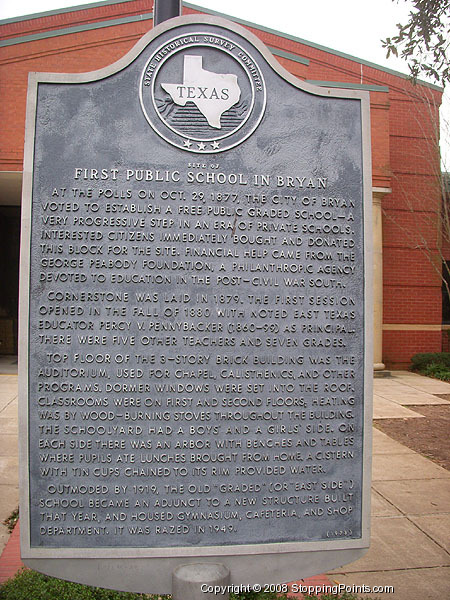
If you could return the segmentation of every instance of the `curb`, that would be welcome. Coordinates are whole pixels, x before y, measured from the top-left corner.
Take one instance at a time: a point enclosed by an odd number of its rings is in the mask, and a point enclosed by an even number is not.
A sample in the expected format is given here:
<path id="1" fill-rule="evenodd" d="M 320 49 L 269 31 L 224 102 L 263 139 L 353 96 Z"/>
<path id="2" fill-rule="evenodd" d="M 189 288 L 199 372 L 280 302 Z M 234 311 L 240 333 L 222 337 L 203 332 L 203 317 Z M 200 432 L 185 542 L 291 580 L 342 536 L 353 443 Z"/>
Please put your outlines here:
<path id="1" fill-rule="evenodd" d="M 4 582 L 15 575 L 24 565 L 20 558 L 20 524 L 18 522 L 10 536 L 8 541 L 0 557 L 0 583 Z"/>

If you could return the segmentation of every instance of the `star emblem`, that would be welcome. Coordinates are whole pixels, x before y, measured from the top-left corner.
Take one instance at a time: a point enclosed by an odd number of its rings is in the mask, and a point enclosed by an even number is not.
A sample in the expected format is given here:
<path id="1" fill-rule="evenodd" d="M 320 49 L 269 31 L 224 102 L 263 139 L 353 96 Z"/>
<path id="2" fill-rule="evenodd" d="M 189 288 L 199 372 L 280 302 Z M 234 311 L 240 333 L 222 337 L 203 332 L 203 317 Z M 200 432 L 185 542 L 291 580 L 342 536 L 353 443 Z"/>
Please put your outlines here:
<path id="1" fill-rule="evenodd" d="M 219 143 L 217 141 L 213 141 L 213 143 L 211 145 L 213 149 L 218 149 L 219 147 Z"/>
<path id="2" fill-rule="evenodd" d="M 205 150 L 205 146 L 206 147 L 204 143 L 202 142 L 201 141 L 198 145 L 197 143 L 199 150 Z"/>
<path id="3" fill-rule="evenodd" d="M 192 146 L 192 142 L 188 139 L 189 140 L 184 141 L 184 146 L 188 148 L 190 148 Z"/>

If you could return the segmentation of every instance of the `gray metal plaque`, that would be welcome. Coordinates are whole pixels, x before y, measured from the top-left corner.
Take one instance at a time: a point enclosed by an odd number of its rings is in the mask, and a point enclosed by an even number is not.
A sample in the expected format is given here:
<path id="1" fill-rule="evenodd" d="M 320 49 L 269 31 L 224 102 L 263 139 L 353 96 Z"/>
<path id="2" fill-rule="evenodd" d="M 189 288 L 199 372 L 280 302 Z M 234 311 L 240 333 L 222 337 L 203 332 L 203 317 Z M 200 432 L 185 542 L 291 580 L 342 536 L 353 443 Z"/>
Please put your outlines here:
<path id="1" fill-rule="evenodd" d="M 145 559 L 145 572 L 161 570 L 161 559 L 171 566 L 203 557 L 228 563 L 236 580 L 298 577 L 357 558 L 368 544 L 369 446 L 371 357 L 370 251 L 370 180 L 367 97 L 364 93 L 314 88 L 290 76 L 249 32 L 221 20 L 184 18 L 156 27 L 121 62 L 99 72 L 79 75 L 36 74 L 30 82 L 24 198 L 21 327 L 22 550 L 26 563 L 51 573 L 50 558 L 64 565 L 76 580 L 87 580 L 86 557 L 120 571 L 134 559 Z M 300 552 L 306 557 L 301 573 L 294 570 Z M 125 589 L 142 589 L 138 583 L 111 583 Z M 245 557 L 257 554 L 258 566 L 249 568 Z M 162 575 L 157 591 L 169 591 Z M 84 575 L 73 575 L 82 562 Z M 316 567 L 306 567 L 314 553 Z"/>

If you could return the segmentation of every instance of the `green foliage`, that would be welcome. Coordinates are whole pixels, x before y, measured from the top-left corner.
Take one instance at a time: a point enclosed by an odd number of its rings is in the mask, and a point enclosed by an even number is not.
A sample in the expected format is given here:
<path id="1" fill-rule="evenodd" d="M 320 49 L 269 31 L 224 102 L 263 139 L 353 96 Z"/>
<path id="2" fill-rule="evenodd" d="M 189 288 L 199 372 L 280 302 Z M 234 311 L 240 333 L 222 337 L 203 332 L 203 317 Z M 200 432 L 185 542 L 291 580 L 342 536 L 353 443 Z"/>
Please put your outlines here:
<path id="1" fill-rule="evenodd" d="M 19 508 L 16 508 L 3 522 L 3 523 L 7 528 L 10 534 L 13 531 L 16 524 L 19 518 Z"/>
<path id="2" fill-rule="evenodd" d="M 450 381 L 450 369 L 442 364 L 438 364 L 432 363 L 425 368 L 421 373 L 427 376 L 436 378 L 445 381 Z"/>
<path id="3" fill-rule="evenodd" d="M 446 381 L 450 381 L 450 352 L 443 352 L 441 353 L 422 353 L 414 355 L 411 359 L 411 369 L 424 375 L 440 379 Z"/>
<path id="4" fill-rule="evenodd" d="M 0 586 L 0 600 L 171 600 L 171 595 L 162 596 L 130 593 L 91 587 L 50 577 L 29 569 L 22 569 L 17 575 Z M 230 593 L 230 600 L 289 600 L 290 596 L 285 594 L 278 594 L 274 592 L 245 592 L 238 594 Z M 337 595 L 327 594 L 320 597 L 306 595 L 304 600 L 357 600 L 356 596 L 346 593 Z"/>
<path id="5" fill-rule="evenodd" d="M 448 41 L 450 37 L 450 0 L 411 0 L 413 9 L 409 14 L 409 21 L 405 24 L 397 24 L 397 35 L 382 40 L 382 45 L 387 51 L 387 58 L 392 54 L 407 60 L 414 81 L 421 75 L 431 77 L 437 83 L 443 86 L 450 81 L 450 65 L 448 55 Z"/>
<path id="6" fill-rule="evenodd" d="M 238 594 L 230 593 L 230 600 L 286 600 L 287 598 L 286 594 L 278 594 L 274 592 L 259 592 L 249 591 L 247 592 L 243 592 Z"/>
<path id="7" fill-rule="evenodd" d="M 311 596 L 307 595 L 304 596 L 304 600 L 358 600 L 357 597 L 351 594 L 345 592 L 341 595 L 330 594 L 326 594 L 322 595 L 319 597 L 315 595 Z"/>
<path id="8" fill-rule="evenodd" d="M 0 600 L 142 600 L 151 598 L 156 600 L 159 596 L 151 596 L 117 591 L 91 587 L 47 576 L 32 570 L 25 569 L 21 571 L 13 578 L 9 580 L 0 586 Z"/>
<path id="9" fill-rule="evenodd" d="M 431 364 L 440 364 L 450 369 L 450 352 L 439 352 L 433 353 L 419 353 L 414 355 L 411 359 L 411 369 L 414 371 L 418 371 L 423 369 Z"/>

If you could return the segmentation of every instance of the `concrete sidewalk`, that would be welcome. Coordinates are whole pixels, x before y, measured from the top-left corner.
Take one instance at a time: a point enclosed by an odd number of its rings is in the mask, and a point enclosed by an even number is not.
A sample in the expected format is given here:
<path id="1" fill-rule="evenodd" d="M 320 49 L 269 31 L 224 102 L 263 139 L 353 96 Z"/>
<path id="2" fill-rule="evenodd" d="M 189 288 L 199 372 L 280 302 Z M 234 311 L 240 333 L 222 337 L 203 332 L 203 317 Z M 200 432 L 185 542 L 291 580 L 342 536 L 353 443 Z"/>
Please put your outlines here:
<path id="1" fill-rule="evenodd" d="M 17 507 L 19 497 L 18 486 L 18 396 L 17 357 L 0 357 L 0 554 L 9 537 L 7 529 L 2 523 Z"/>
<path id="2" fill-rule="evenodd" d="M 349 585 L 394 586 L 395 594 L 362 594 L 362 596 L 408 600 L 447 599 L 450 593 L 450 472 L 427 459 L 374 428 L 373 433 L 372 512 L 372 538 L 370 550 L 364 557 L 329 574 L 331 580 Z M 392 378 L 374 379 L 374 418 L 425 418 L 410 406 L 445 404 L 450 404 L 435 394 L 450 394 L 450 384 L 404 371 L 394 371 Z"/>
<path id="3" fill-rule="evenodd" d="M 328 574 L 330 581 L 349 585 L 394 586 L 394 594 L 361 594 L 362 597 L 394 598 L 398 600 L 416 600 L 447 599 L 450 588 L 450 472 L 442 468 L 374 428 L 372 504 L 372 546 L 364 558 Z M 17 399 L 17 361 L 13 358 L 0 358 L 0 521 L 4 520 L 18 505 Z M 450 404 L 436 394 L 450 394 L 450 384 L 441 382 L 404 371 L 398 371 L 390 378 L 374 380 L 374 418 L 424 418 L 411 407 L 419 405 Z M 0 526 L 0 553 L 9 538 L 6 527 Z M 9 560 L 17 545 L 17 536 L 9 548 L 9 554 L 1 557 L 0 562 Z"/>

